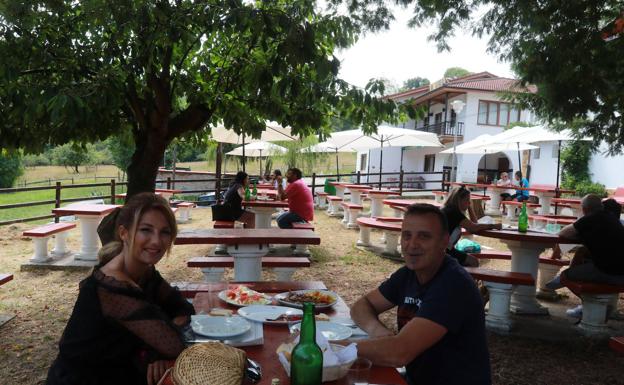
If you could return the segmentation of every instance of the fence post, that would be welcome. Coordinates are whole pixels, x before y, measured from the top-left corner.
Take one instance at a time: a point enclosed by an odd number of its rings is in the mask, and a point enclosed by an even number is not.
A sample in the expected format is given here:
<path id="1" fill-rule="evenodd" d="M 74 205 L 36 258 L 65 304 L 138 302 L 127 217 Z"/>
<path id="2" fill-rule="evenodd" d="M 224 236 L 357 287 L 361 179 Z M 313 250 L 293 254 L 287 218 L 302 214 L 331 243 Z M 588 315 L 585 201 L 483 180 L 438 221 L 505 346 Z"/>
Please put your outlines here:
<path id="1" fill-rule="evenodd" d="M 359 171 L 357 171 L 356 182 L 356 184 L 360 184 L 361 176 L 361 172 Z"/>
<path id="2" fill-rule="evenodd" d="M 111 194 L 111 204 L 115 204 L 116 184 L 115 178 L 110 180 L 111 186 L 110 190 Z"/>
<path id="3" fill-rule="evenodd" d="M 399 175 L 399 192 L 401 196 L 403 192 L 403 187 L 404 173 L 403 169 L 401 169 Z"/>
<path id="4" fill-rule="evenodd" d="M 60 208 L 61 200 L 61 191 L 62 187 L 61 186 L 61 182 L 56 182 L 55 191 L 55 208 Z M 59 216 L 55 216 L 55 223 L 59 223 Z"/>
<path id="5" fill-rule="evenodd" d="M 171 189 L 171 177 L 167 177 L 167 189 Z"/>
<path id="6" fill-rule="evenodd" d="M 312 191 L 313 199 L 314 199 L 316 195 L 315 192 L 315 185 L 316 173 L 313 172 L 312 177 Z"/>

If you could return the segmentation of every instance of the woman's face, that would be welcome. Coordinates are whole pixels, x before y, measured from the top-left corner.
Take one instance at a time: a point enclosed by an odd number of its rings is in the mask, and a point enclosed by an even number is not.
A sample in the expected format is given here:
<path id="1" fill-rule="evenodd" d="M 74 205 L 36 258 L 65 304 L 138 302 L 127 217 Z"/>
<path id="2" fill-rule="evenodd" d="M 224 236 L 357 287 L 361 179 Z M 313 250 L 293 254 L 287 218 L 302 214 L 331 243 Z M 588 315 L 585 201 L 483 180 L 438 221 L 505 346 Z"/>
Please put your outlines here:
<path id="1" fill-rule="evenodd" d="M 247 175 L 243 181 L 243 186 L 248 186 L 249 184 L 249 178 Z"/>
<path id="2" fill-rule="evenodd" d="M 465 211 L 469 208 L 470 204 L 470 197 L 469 195 L 463 199 L 460 200 L 459 205 L 460 211 Z"/>
<path id="3" fill-rule="evenodd" d="M 160 210 L 150 210 L 142 216 L 138 224 L 134 238 L 134 243 L 133 247 L 132 258 L 143 264 L 154 265 L 159 261 L 170 247 L 172 242 L 172 231 L 166 218 Z"/>

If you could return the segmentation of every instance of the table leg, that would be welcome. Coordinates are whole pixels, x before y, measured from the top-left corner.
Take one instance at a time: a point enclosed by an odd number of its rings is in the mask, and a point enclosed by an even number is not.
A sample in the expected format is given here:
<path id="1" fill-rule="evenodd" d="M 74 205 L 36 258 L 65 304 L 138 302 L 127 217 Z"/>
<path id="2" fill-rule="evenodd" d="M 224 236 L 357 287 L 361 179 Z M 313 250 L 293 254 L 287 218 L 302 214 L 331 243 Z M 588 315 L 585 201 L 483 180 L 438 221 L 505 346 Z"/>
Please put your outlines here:
<path id="1" fill-rule="evenodd" d="M 487 213 L 490 214 L 498 215 L 501 213 L 500 210 L 500 204 L 501 200 L 499 191 L 492 189 L 488 190 L 487 189 L 487 194 L 490 198 L 490 199 L 487 205 L 489 207 Z"/>
<path id="2" fill-rule="evenodd" d="M 56 256 L 63 256 L 69 253 L 69 250 L 67 249 L 66 242 L 68 236 L 68 232 L 62 232 L 60 233 L 55 234 L 55 246 L 51 253 L 55 255 Z"/>
<path id="3" fill-rule="evenodd" d="M 360 229 L 359 236 L 358 240 L 356 244 L 359 246 L 370 246 L 370 228 L 368 227 L 363 226 L 359 226 Z"/>
<path id="4" fill-rule="evenodd" d="M 228 253 L 234 257 L 234 281 L 247 281 L 252 282 L 261 280 L 262 264 L 262 257 L 266 255 L 269 251 L 268 245 L 260 244 L 255 245 L 228 245 L 227 247 Z"/>
<path id="5" fill-rule="evenodd" d="M 102 217 L 98 216 L 86 216 L 76 215 L 76 217 L 80 222 L 82 242 L 80 253 L 75 255 L 75 259 L 80 260 L 93 261 L 97 261 L 97 254 L 100 247 L 99 244 L 99 238 L 97 233 L 97 229 Z"/>
<path id="6" fill-rule="evenodd" d="M 51 258 L 48 253 L 48 241 L 49 237 L 41 237 L 37 238 L 33 238 L 34 246 L 34 255 L 30 258 L 30 262 L 41 263 L 50 262 Z"/>
<path id="7" fill-rule="evenodd" d="M 396 257 L 400 256 L 400 254 L 397 249 L 398 249 L 398 243 L 399 233 L 395 231 L 384 231 L 386 241 L 384 250 L 381 254 L 392 257 Z"/>
<path id="8" fill-rule="evenodd" d="M 394 217 L 398 218 L 402 218 L 404 214 L 405 213 L 401 210 L 400 210 L 393 208 L 393 213 Z"/>
<path id="9" fill-rule="evenodd" d="M 519 241 L 503 240 L 512 252 L 511 269 L 512 272 L 530 273 L 537 282 L 539 261 L 539 256 L 546 248 L 545 244 L 527 242 Z M 536 286 L 518 285 L 513 292 L 511 302 L 511 312 L 519 314 L 527 314 L 548 315 L 548 309 L 542 306 L 536 299 Z"/>
<path id="10" fill-rule="evenodd" d="M 254 207 L 249 209 L 255 214 L 255 228 L 271 228 L 272 215 L 275 209 L 271 208 L 268 208 Z"/>
<path id="11" fill-rule="evenodd" d="M 548 215 L 550 214 L 551 204 L 551 199 L 555 196 L 547 193 L 536 193 L 539 199 L 540 207 L 538 211 L 539 215 Z"/>
<path id="12" fill-rule="evenodd" d="M 361 191 L 357 190 L 350 190 L 351 192 L 351 202 L 357 204 L 361 204 Z"/>
<path id="13" fill-rule="evenodd" d="M 371 217 L 378 217 L 383 216 L 383 198 L 380 198 L 372 196 L 370 197 L 371 201 Z"/>
<path id="14" fill-rule="evenodd" d="M 341 187 L 336 186 L 336 196 L 337 196 L 344 199 L 344 188 L 339 188 Z"/>

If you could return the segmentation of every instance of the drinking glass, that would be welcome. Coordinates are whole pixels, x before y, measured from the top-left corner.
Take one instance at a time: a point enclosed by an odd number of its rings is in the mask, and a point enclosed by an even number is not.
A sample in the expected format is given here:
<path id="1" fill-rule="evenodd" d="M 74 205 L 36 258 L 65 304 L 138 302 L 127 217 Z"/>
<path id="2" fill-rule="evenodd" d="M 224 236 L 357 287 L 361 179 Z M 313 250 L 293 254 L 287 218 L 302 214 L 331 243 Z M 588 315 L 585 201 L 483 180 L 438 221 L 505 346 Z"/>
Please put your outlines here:
<path id="1" fill-rule="evenodd" d="M 550 218 L 546 220 L 546 225 L 545 229 L 547 233 L 549 233 L 553 234 L 557 232 L 556 227 L 557 226 L 556 221 L 555 219 Z"/>
<path id="2" fill-rule="evenodd" d="M 347 374 L 348 384 L 351 385 L 368 385 L 372 363 L 371 361 L 367 359 L 362 357 L 358 357 L 349 369 Z"/>

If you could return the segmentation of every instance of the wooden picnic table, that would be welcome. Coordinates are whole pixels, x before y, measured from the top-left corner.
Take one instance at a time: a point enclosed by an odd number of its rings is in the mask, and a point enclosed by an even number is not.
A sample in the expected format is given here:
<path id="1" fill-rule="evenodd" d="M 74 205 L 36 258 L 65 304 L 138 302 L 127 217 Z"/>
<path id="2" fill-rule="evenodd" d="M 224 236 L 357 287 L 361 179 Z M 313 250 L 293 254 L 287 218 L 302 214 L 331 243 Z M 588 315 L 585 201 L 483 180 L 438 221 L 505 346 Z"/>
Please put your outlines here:
<path id="1" fill-rule="evenodd" d="M 235 281 L 261 281 L 261 267 L 262 257 L 269 253 L 268 244 L 320 245 L 320 237 L 311 230 L 289 229 L 241 229 L 236 228 L 232 229 L 185 229 L 180 231 L 175 241 L 176 245 L 195 244 L 226 244 L 227 251 L 234 259 Z"/>
<path id="2" fill-rule="evenodd" d="M 290 340 L 290 333 L 286 325 L 270 325 L 264 324 L 263 329 L 264 345 L 241 347 L 247 354 L 248 358 L 252 359 L 260 364 L 262 368 L 262 378 L 258 385 L 270 385 L 273 378 L 278 378 L 281 385 L 287 385 L 291 383 L 289 377 L 279 361 L 276 352 L 279 345 Z M 207 312 L 213 307 L 227 308 L 236 312 L 238 308 L 221 301 L 217 296 L 219 291 L 215 290 L 211 292 L 200 292 L 195 295 L 193 302 L 196 312 Z M 370 383 L 394 384 L 399 385 L 406 384 L 395 368 L 372 366 L 370 376 Z M 305 289 L 308 285 L 302 285 L 298 282 L 273 282 L 269 290 L 262 290 L 257 286 L 253 289 L 269 294 L 275 294 L 288 291 Z M 339 295 L 338 301 L 332 308 L 323 310 L 331 319 L 337 317 L 341 318 L 350 317 L 349 308 Z M 165 379 L 164 385 L 174 385 L 170 377 Z M 330 385 L 339 385 L 341 380 L 323 383 Z M 324 284 L 318 280 L 317 286 L 325 288 Z"/>
<path id="3" fill-rule="evenodd" d="M 79 253 L 75 254 L 74 258 L 78 260 L 97 261 L 97 254 L 100 247 L 100 243 L 97 231 L 97 227 L 103 218 L 120 205 L 92 204 L 71 204 L 61 208 L 56 208 L 51 211 L 57 216 L 68 216 L 73 215 L 80 222 L 81 234 L 81 249 Z"/>
<path id="4" fill-rule="evenodd" d="M 536 281 L 538 277 L 539 257 L 542 252 L 547 248 L 551 248 L 556 244 L 575 244 L 579 241 L 560 237 L 558 234 L 554 234 L 530 230 L 525 233 L 518 232 L 517 229 L 505 229 L 501 230 L 485 230 L 474 234 L 485 237 L 495 238 L 506 244 L 512 254 L 511 263 L 511 271 L 531 274 Z M 532 286 L 520 285 L 514 291 L 512 295 L 511 311 L 523 314 L 548 314 L 548 309 L 542 306 L 536 299 L 536 287 Z"/>
<path id="5" fill-rule="evenodd" d="M 574 217 L 580 218 L 583 214 L 581 207 L 581 199 L 579 198 L 552 198 L 551 203 L 568 205 L 572 212 Z"/>
<path id="6" fill-rule="evenodd" d="M 259 200 L 245 201 L 241 202 L 243 206 L 247 208 L 255 214 L 255 227 L 262 229 L 267 229 L 271 228 L 272 214 L 277 211 L 284 208 L 288 207 L 288 201 L 264 200 Z"/>

